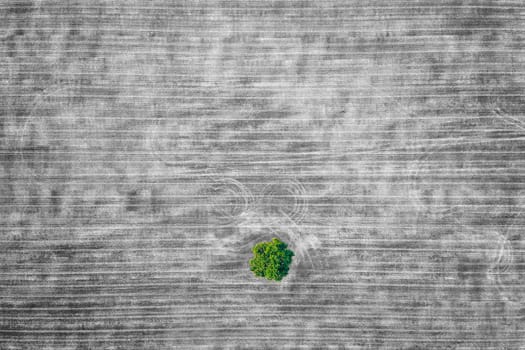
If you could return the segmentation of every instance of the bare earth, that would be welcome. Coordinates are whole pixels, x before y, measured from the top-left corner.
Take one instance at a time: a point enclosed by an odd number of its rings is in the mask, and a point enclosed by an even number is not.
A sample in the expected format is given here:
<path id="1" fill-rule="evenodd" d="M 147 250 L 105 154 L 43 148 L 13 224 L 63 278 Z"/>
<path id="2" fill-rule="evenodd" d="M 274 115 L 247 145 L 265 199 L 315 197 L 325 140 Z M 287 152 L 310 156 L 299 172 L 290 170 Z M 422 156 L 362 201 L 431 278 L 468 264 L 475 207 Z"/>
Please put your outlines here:
<path id="1" fill-rule="evenodd" d="M 525 3 L 521 1 L 295 0 L 22 1 L 0 0 L 0 349 L 525 349 L 525 50 Z M 289 275 L 279 284 L 254 277 L 247 266 L 253 244 L 274 237 L 285 240 L 296 254 Z"/>

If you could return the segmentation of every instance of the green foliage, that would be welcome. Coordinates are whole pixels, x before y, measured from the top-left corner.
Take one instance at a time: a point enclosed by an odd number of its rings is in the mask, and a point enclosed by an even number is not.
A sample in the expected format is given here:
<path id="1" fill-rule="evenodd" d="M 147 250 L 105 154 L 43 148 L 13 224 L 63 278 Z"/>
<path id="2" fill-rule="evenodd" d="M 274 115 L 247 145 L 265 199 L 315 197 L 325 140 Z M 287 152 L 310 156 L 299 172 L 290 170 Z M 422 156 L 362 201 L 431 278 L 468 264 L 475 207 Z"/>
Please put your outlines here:
<path id="1" fill-rule="evenodd" d="M 281 281 L 287 274 L 294 255 L 293 251 L 287 249 L 287 244 L 274 237 L 270 242 L 262 242 L 258 243 L 251 249 L 254 254 L 254 258 L 249 261 L 251 271 L 258 277 L 263 277 L 269 280 Z"/>

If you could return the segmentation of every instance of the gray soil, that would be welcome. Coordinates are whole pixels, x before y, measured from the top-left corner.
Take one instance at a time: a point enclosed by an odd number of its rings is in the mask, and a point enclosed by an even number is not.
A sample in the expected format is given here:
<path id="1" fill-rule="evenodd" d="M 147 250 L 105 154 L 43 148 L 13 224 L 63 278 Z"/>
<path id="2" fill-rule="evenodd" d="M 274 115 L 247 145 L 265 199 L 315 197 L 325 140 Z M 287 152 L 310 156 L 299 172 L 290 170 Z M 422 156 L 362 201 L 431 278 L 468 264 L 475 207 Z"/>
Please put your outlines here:
<path id="1" fill-rule="evenodd" d="M 3 1 L 0 5 L 0 349 L 525 349 L 525 226 L 524 3 L 519 1 L 297 0 L 121 1 Z M 279 284 L 254 277 L 247 266 L 253 244 L 274 237 L 284 240 L 296 254 L 288 276 Z"/>

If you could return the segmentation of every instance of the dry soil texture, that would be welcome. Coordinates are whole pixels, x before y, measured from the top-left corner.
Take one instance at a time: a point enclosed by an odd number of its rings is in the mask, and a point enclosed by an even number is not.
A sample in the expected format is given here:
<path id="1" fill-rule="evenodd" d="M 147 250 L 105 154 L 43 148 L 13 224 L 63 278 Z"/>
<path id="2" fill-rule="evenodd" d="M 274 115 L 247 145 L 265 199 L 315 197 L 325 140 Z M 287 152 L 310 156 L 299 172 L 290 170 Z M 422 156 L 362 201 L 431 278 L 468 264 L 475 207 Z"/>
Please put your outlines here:
<path id="1" fill-rule="evenodd" d="M 0 12 L 0 349 L 525 349 L 525 116 L 525 4 L 521 1 L 296 0 L 2 1 Z M 290 274 L 279 284 L 255 278 L 247 267 L 252 244 L 274 237 L 287 241 L 296 253 Z"/>

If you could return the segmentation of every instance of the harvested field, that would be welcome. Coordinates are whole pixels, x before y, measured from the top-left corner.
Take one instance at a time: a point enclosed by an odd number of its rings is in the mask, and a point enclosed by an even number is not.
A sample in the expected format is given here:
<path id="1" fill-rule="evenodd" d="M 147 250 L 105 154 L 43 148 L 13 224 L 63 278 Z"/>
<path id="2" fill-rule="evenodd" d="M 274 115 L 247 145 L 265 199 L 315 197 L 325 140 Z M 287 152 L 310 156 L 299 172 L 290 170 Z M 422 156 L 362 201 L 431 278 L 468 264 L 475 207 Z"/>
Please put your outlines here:
<path id="1" fill-rule="evenodd" d="M 350 0 L 156 0 L 0 1 L 0 349 L 525 349 L 525 108 L 525 2 L 503 0 L 378 0 L 364 1 Z M 256 278 L 248 268 L 252 245 L 274 237 L 284 240 L 295 253 L 289 275 L 278 283 Z"/>

